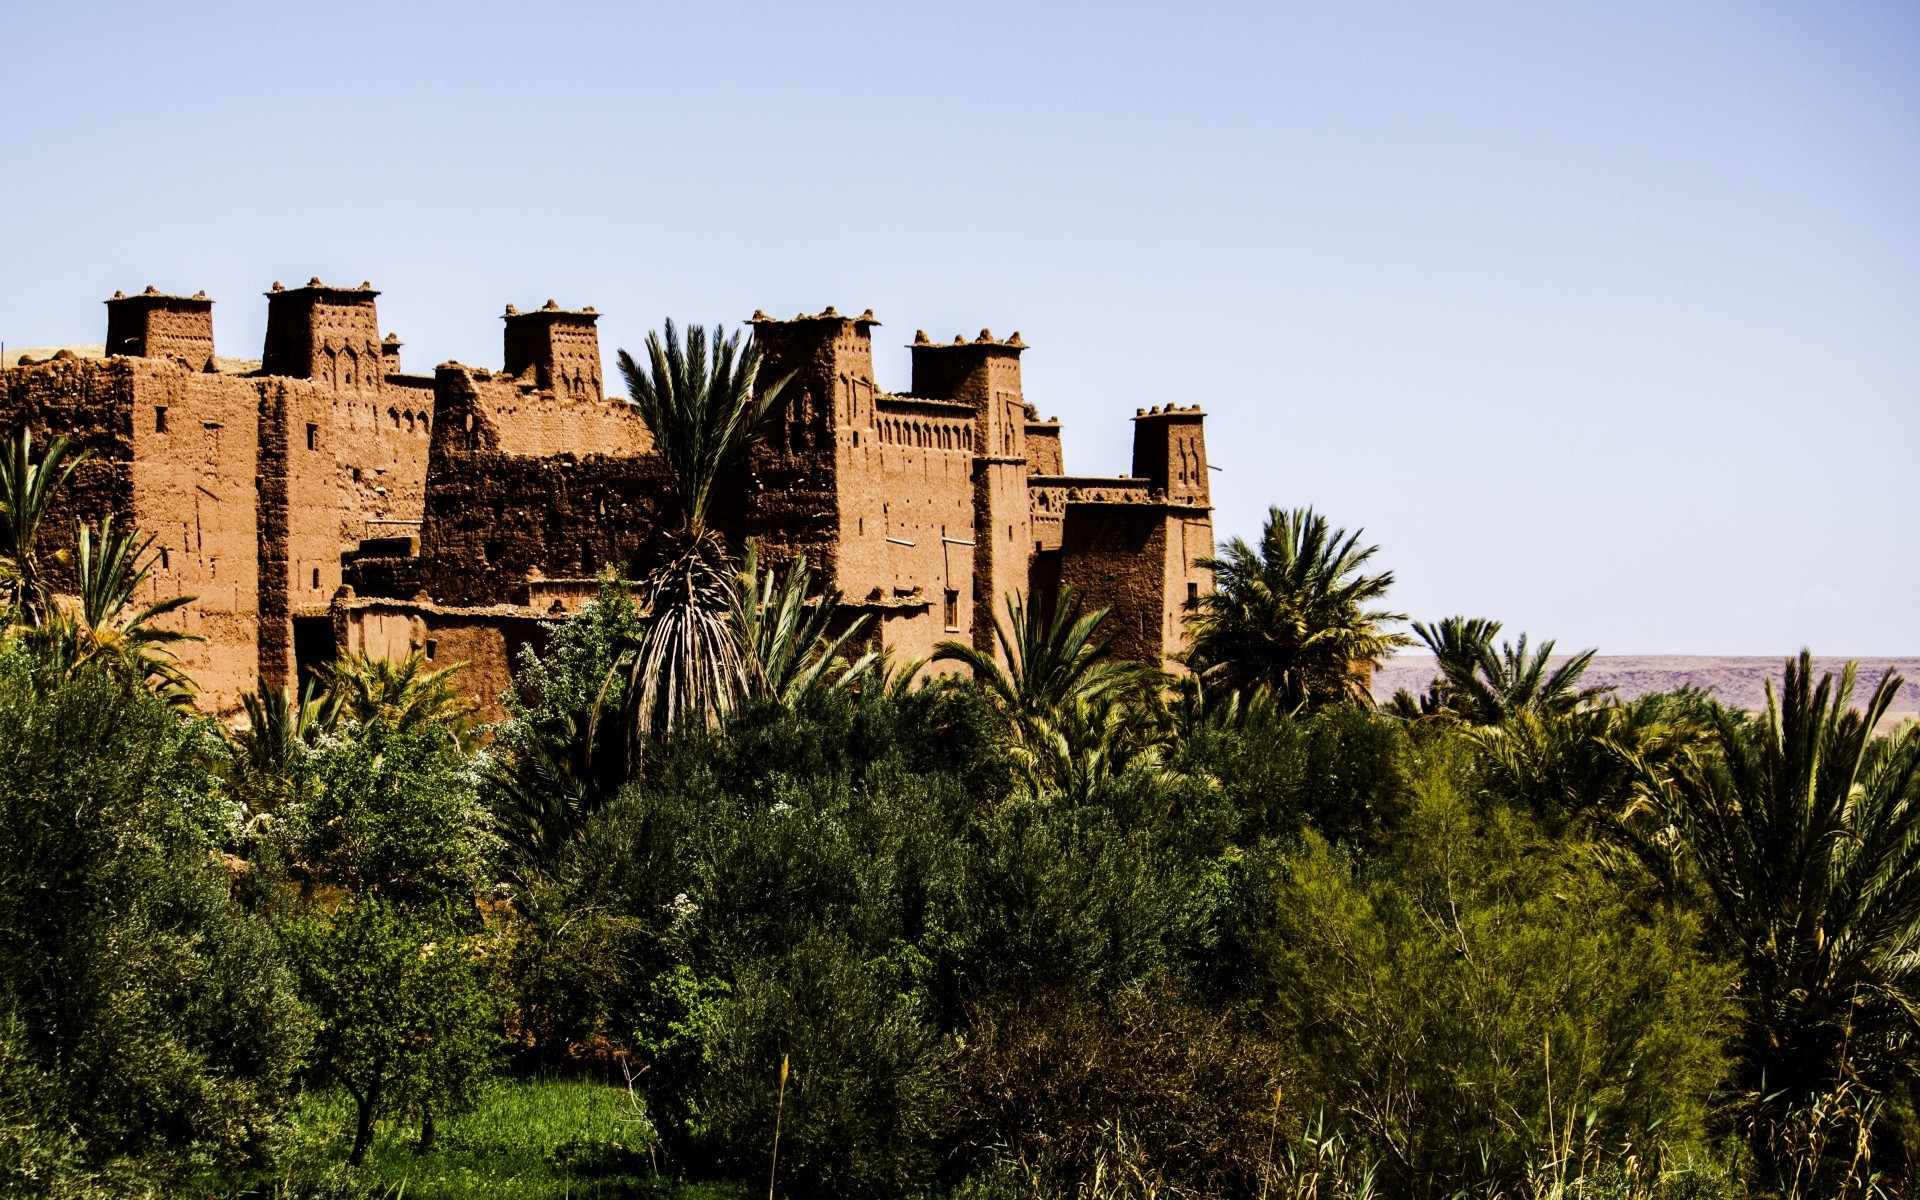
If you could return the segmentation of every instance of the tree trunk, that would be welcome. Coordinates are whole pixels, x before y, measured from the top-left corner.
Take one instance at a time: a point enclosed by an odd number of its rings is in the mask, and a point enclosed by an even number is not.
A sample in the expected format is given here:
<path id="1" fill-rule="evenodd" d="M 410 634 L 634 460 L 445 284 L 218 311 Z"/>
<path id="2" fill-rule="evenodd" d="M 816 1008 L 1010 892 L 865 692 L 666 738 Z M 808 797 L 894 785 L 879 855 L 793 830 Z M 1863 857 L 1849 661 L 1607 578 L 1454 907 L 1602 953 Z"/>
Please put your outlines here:
<path id="1" fill-rule="evenodd" d="M 420 1155 L 427 1154 L 434 1149 L 437 1138 L 437 1127 L 431 1103 L 422 1105 L 420 1132 L 415 1148 L 415 1154 Z"/>
<path id="2" fill-rule="evenodd" d="M 362 1164 L 373 1135 L 373 1126 L 379 1090 L 373 1087 L 363 1095 L 357 1092 L 351 1093 L 356 1101 L 357 1111 L 355 1140 L 347 1161 L 350 1166 L 358 1167 Z"/>

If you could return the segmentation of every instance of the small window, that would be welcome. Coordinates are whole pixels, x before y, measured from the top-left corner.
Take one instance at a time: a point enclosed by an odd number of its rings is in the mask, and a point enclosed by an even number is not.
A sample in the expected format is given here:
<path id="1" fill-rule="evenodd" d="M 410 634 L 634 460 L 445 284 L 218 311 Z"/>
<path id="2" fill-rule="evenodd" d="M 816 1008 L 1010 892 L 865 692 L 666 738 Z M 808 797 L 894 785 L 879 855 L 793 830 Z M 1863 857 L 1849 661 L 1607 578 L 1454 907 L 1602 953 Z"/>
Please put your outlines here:
<path id="1" fill-rule="evenodd" d="M 320 569 L 316 567 L 312 569 L 311 576 L 311 588 L 317 591 L 321 588 Z"/>
<path id="2" fill-rule="evenodd" d="M 308 423 L 306 427 L 306 446 L 309 451 L 315 451 L 318 447 L 318 436 L 319 428 L 317 424 Z"/>
<path id="3" fill-rule="evenodd" d="M 1199 590 L 1197 582 L 1189 582 L 1187 585 L 1187 599 L 1186 604 L 1189 609 L 1197 608 L 1199 601 Z"/>
<path id="4" fill-rule="evenodd" d="M 163 406 L 156 406 L 154 410 L 154 432 L 163 434 L 168 432 L 167 407 Z"/>
<path id="5" fill-rule="evenodd" d="M 944 592 L 944 621 L 947 631 L 958 631 L 958 601 L 959 595 L 957 590 L 949 589 Z"/>
<path id="6" fill-rule="evenodd" d="M 425 657 L 429 660 L 434 660 L 437 656 L 437 640 L 432 638 L 425 639 L 424 649 Z"/>
<path id="7" fill-rule="evenodd" d="M 170 556 L 168 548 L 162 547 L 159 552 L 159 564 L 162 571 L 170 569 Z"/>

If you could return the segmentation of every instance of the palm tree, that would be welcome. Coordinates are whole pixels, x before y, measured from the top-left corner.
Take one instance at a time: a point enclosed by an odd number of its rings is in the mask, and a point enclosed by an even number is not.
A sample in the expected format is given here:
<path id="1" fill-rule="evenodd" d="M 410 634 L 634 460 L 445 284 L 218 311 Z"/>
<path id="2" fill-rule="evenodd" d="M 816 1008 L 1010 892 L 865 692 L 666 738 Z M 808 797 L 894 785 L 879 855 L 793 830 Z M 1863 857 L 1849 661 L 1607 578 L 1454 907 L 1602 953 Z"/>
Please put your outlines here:
<path id="1" fill-rule="evenodd" d="M 1812 658 L 1806 651 L 1787 665 L 1778 697 L 1769 682 L 1766 711 L 1755 720 L 1719 709 L 1711 736 L 1713 753 L 1691 753 L 1679 770 L 1644 773 L 1646 794 L 1685 850 L 1686 862 L 1705 896 L 1713 943 L 1727 948 L 1741 968 L 1740 996 L 1746 1009 L 1741 1048 L 1742 1083 L 1770 1110 L 1802 1109 L 1844 1088 L 1876 1094 L 1909 1074 L 1920 1039 L 1920 733 L 1911 727 L 1891 738 L 1872 736 L 1903 681 L 1889 671 L 1861 711 L 1850 708 L 1856 668 L 1812 682 Z"/>
<path id="2" fill-rule="evenodd" d="M 319 672 L 342 715 L 362 725 L 379 724 L 401 733 L 440 728 L 463 744 L 468 740 L 476 703 L 462 695 L 455 682 L 465 663 L 456 663 L 440 669 L 427 669 L 423 651 L 415 647 L 403 659 L 375 658 L 350 653 L 323 666 Z"/>
<path id="3" fill-rule="evenodd" d="M 1495 726 L 1522 712 L 1546 718 L 1571 714 L 1607 692 L 1605 688 L 1580 688 L 1580 681 L 1597 651 L 1588 648 L 1549 672 L 1555 642 L 1549 639 L 1530 652 L 1526 634 L 1495 649 L 1492 641 L 1502 628 L 1498 621 L 1455 616 L 1430 626 L 1416 621 L 1412 628 L 1434 655 L 1442 674 L 1418 701 L 1403 691 L 1393 699 L 1392 709 L 1401 716 L 1445 715 L 1472 725 Z"/>
<path id="4" fill-rule="evenodd" d="M 322 688 L 318 680 L 310 679 L 297 698 L 290 690 L 269 688 L 261 679 L 255 689 L 240 696 L 247 725 L 228 734 L 228 743 L 240 773 L 251 776 L 285 776 L 303 750 L 335 727 L 342 707 L 338 696 Z"/>
<path id="5" fill-rule="evenodd" d="M 44 456 L 35 462 L 31 433 L 24 429 L 0 447 L 0 588 L 5 588 L 23 623 L 37 626 L 47 619 L 50 592 L 36 548 L 38 533 L 51 506 L 52 497 L 91 454 L 84 451 L 69 457 L 69 441 L 56 436 L 48 444 Z"/>
<path id="6" fill-rule="evenodd" d="M 748 698 L 769 699 L 791 709 L 816 689 L 843 690 L 867 674 L 879 660 L 878 652 L 868 651 L 849 664 L 844 652 L 865 631 L 870 619 L 862 614 L 837 635 L 830 634 L 831 623 L 843 597 L 830 583 L 812 597 L 813 577 L 804 554 L 794 557 L 783 576 L 773 569 L 759 571 L 757 545 L 749 541 L 737 580 L 732 619 L 744 653 L 744 693 Z"/>
<path id="7" fill-rule="evenodd" d="M 1007 597 L 1007 621 L 993 616 L 995 635 L 1005 666 L 992 654 L 960 641 L 942 641 L 936 648 L 934 660 L 964 662 L 1008 724 L 1011 756 L 1032 791 L 1083 800 L 1096 784 L 1137 764 L 1156 761 L 1166 739 L 1166 727 L 1150 709 L 1148 694 L 1161 673 L 1143 664 L 1110 658 L 1111 637 L 1095 636 L 1109 609 L 1083 614 L 1072 587 L 1064 587 L 1050 615 L 1033 611 L 1017 593 Z"/>
<path id="8" fill-rule="evenodd" d="M 724 539 L 708 525 L 715 487 L 740 467 L 763 436 L 773 407 L 792 375 L 756 391 L 762 355 L 757 346 L 717 329 L 711 343 L 703 326 L 689 326 L 684 350 L 671 320 L 662 335 L 648 334 L 645 367 L 623 349 L 617 357 L 632 403 L 647 425 L 668 478 L 666 518 L 670 527 L 666 559 L 643 582 L 647 627 L 631 665 L 625 698 L 632 753 L 643 736 L 672 730 L 689 722 L 710 724 L 732 709 L 748 668 L 730 618 L 734 602 L 731 561 Z"/>
<path id="9" fill-rule="evenodd" d="M 177 596 L 135 609 L 135 594 L 149 581 L 157 555 L 149 554 L 154 537 L 132 529 L 115 530 L 111 514 L 100 521 L 97 529 L 75 521 L 78 594 L 69 602 L 53 603 L 49 592 L 43 623 L 31 634 L 59 669 L 71 670 L 88 663 L 99 663 L 111 672 L 153 688 L 156 693 L 176 704 L 189 703 L 195 690 L 193 682 L 177 667 L 170 648 L 178 644 L 205 640 L 200 636 L 156 626 L 154 621 L 191 603 L 195 597 Z"/>
<path id="10" fill-rule="evenodd" d="M 1411 640 L 1384 627 L 1404 615 L 1368 607 L 1382 598 L 1395 579 L 1390 571 L 1367 574 L 1364 569 L 1379 547 L 1358 545 L 1361 532 L 1330 528 L 1327 519 L 1310 508 L 1286 511 L 1272 507 L 1257 550 L 1238 537 L 1228 543 L 1220 556 L 1200 563 L 1215 572 L 1217 588 L 1187 620 L 1193 641 L 1186 663 L 1214 684 L 1230 688 L 1266 687 L 1289 708 L 1345 700 L 1368 703 L 1370 679 L 1380 660 Z"/>
<path id="11" fill-rule="evenodd" d="M 1113 660 L 1109 656 L 1112 636 L 1096 640 L 1095 633 L 1110 611 L 1105 608 L 1083 615 L 1073 588 L 1064 586 L 1050 616 L 1033 612 L 1018 593 L 1007 597 L 1007 622 L 993 614 L 994 635 L 1007 664 L 969 644 L 950 640 L 938 643 L 933 661 L 957 661 L 967 664 L 995 704 L 1017 731 L 1035 719 L 1056 720 L 1073 702 L 1091 703 L 1146 683 L 1158 674 L 1143 664 Z"/>

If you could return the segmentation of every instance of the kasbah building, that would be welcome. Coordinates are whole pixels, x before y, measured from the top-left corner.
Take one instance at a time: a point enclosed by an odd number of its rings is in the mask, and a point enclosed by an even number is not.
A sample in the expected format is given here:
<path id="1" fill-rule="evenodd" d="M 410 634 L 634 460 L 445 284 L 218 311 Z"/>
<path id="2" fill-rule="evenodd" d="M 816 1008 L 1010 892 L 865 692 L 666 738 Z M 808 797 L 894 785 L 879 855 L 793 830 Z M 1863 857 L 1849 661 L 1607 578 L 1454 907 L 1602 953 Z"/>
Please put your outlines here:
<path id="1" fill-rule="evenodd" d="M 178 649 L 204 710 L 232 714 L 244 690 L 287 687 L 342 651 L 397 658 L 418 647 L 435 666 L 466 662 L 461 685 L 494 717 L 521 650 L 591 600 L 606 567 L 643 573 L 654 551 L 663 476 L 644 422 L 604 385 L 594 308 L 506 310 L 500 370 L 444 362 L 430 376 L 403 371 L 398 338 L 380 335 L 373 288 L 323 285 L 270 289 L 265 343 L 259 362 L 215 357 L 211 299 L 146 291 L 107 300 L 107 342 L 0 365 L 0 434 L 63 435 L 89 452 L 41 534 L 70 545 L 72 520 L 112 515 L 155 535 L 150 598 L 196 596 L 171 622 L 206 639 Z M 912 341 L 909 392 L 884 392 L 873 377 L 871 312 L 847 317 L 831 309 L 783 321 L 755 313 L 751 331 L 765 354 L 762 383 L 792 374 L 767 438 L 721 499 L 719 525 L 737 545 L 756 538 L 763 564 L 780 565 L 800 553 L 844 594 L 845 620 L 868 614 L 871 639 L 899 662 L 930 657 L 943 639 L 997 650 L 991 615 L 1016 591 L 1044 609 L 1069 585 L 1090 609 L 1105 606 L 1118 655 L 1168 665 L 1184 643 L 1183 619 L 1213 582 L 1198 562 L 1214 550 L 1202 411 L 1173 405 L 1135 413 L 1131 474 L 1097 478 L 1065 474 L 1059 422 L 1037 420 L 1021 389 L 1021 337 Z"/>

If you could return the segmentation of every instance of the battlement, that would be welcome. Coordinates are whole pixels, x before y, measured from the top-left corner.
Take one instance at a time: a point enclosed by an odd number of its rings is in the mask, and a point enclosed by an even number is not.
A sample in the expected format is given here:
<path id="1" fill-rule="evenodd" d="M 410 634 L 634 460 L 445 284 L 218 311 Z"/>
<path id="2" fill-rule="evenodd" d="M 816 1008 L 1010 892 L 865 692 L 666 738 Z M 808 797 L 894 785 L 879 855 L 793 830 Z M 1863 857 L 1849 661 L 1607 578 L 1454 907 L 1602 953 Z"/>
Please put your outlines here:
<path id="1" fill-rule="evenodd" d="M 205 372 L 213 370 L 214 346 L 211 310 L 213 302 L 202 291 L 190 296 L 162 294 L 150 285 L 141 293 L 131 297 L 119 292 L 105 302 L 108 310 L 108 328 L 105 352 L 109 355 L 179 359 L 192 370 Z"/>

